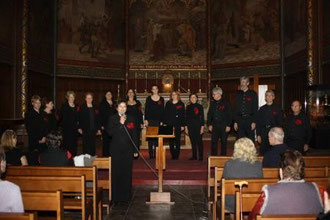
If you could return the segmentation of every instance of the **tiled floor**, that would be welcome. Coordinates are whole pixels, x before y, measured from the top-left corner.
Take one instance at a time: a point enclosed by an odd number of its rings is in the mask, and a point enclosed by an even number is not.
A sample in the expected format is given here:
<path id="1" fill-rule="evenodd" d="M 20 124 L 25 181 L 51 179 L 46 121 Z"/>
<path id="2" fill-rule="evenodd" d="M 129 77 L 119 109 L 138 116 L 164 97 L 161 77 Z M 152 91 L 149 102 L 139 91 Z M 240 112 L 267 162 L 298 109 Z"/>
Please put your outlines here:
<path id="1" fill-rule="evenodd" d="M 133 189 L 133 196 L 131 202 L 127 205 L 122 205 L 112 208 L 109 215 L 108 215 L 103 219 L 116 220 L 120 220 L 124 219 L 133 220 L 172 220 L 180 219 L 185 220 L 198 220 L 209 219 L 209 214 L 207 210 L 206 191 L 206 186 L 164 186 L 164 191 L 166 192 L 170 191 L 172 200 L 176 204 L 172 205 L 163 205 L 165 204 L 149 205 L 145 202 L 149 200 L 150 192 L 157 191 L 157 186 L 135 186 Z"/>

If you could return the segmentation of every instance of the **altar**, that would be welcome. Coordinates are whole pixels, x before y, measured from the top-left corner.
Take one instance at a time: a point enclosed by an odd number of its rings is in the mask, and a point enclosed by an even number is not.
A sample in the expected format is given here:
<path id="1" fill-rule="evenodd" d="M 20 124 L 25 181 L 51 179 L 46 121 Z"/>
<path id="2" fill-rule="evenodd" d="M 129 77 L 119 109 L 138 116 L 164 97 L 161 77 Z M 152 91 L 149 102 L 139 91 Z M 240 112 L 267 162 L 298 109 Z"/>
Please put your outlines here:
<path id="1" fill-rule="evenodd" d="M 198 97 L 198 103 L 202 105 L 204 109 L 204 115 L 205 121 L 207 118 L 207 113 L 209 104 L 208 102 L 206 93 L 197 93 Z M 142 106 L 142 110 L 144 114 L 144 110 L 146 99 L 147 97 L 151 95 L 150 93 L 145 92 L 143 93 L 136 93 L 137 97 L 137 99 L 141 102 Z M 181 140 L 185 143 L 181 145 L 182 150 L 183 149 L 190 149 L 191 147 L 190 140 L 188 136 L 183 132 L 182 131 Z M 146 133 L 146 128 L 143 128 L 142 132 L 141 133 L 141 144 L 140 148 L 142 149 L 146 149 L 148 148 L 148 144 L 145 137 Z M 189 105 L 189 97 L 190 93 L 189 91 L 186 93 L 180 93 L 180 97 L 182 102 L 187 106 L 188 103 Z M 169 102 L 170 94 L 171 93 L 160 93 L 159 95 L 163 97 L 165 100 L 165 104 L 168 100 Z"/>

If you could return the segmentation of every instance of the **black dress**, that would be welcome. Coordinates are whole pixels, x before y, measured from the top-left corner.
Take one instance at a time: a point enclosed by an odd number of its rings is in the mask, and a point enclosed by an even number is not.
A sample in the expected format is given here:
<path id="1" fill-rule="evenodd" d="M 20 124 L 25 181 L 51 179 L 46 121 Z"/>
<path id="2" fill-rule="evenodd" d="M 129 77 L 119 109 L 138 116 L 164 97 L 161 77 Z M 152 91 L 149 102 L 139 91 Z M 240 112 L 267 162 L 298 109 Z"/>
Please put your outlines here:
<path id="1" fill-rule="evenodd" d="M 47 166 L 73 166 L 72 154 L 71 153 L 60 148 L 58 148 L 48 147 L 42 154 L 41 152 L 39 159 L 40 165 Z"/>
<path id="2" fill-rule="evenodd" d="M 151 97 L 152 96 L 148 96 L 146 100 L 145 107 L 145 120 L 149 121 L 148 122 L 148 126 L 159 126 L 160 122 L 162 122 L 163 118 L 164 111 L 164 107 L 165 101 L 164 103 L 164 98 L 162 97 L 157 101 L 153 101 Z M 158 146 L 158 139 L 156 138 L 148 138 L 148 146 L 149 154 L 150 158 L 154 158 L 154 151 L 153 146 Z"/>
<path id="3" fill-rule="evenodd" d="M 24 156 L 23 151 L 22 153 L 21 149 L 15 147 L 5 151 L 6 159 L 7 166 L 8 165 L 14 165 L 18 166 L 22 165 L 21 161 L 21 157 Z"/>
<path id="4" fill-rule="evenodd" d="M 174 139 L 172 138 L 169 140 L 170 150 L 172 157 L 172 159 L 178 159 L 180 154 L 180 150 L 181 144 L 180 145 L 181 133 L 181 127 L 185 127 L 185 108 L 184 103 L 180 100 L 175 104 L 173 104 L 171 100 L 166 103 L 164 114 L 164 118 L 163 122 L 168 125 L 174 127 L 174 131 L 175 137 Z"/>
<path id="5" fill-rule="evenodd" d="M 88 154 L 92 156 L 95 156 L 96 148 L 95 144 L 96 140 L 96 134 L 97 130 L 101 130 L 100 129 L 99 110 L 94 107 L 89 107 L 85 104 L 81 106 L 81 109 L 79 113 L 79 128 L 82 129 L 83 149 L 83 154 Z"/>
<path id="6" fill-rule="evenodd" d="M 143 125 L 143 119 L 142 106 L 140 102 L 141 101 L 136 100 L 136 104 L 133 105 L 129 105 L 127 102 L 127 112 L 126 110 L 127 115 L 130 115 L 135 118 L 136 122 L 136 126 L 138 138 L 140 140 L 141 130 L 141 125 Z M 139 150 L 140 148 L 140 142 L 139 140 L 138 148 Z M 136 148 L 135 151 L 136 152 L 137 152 Z"/>
<path id="7" fill-rule="evenodd" d="M 46 148 L 45 144 L 39 144 L 39 141 L 44 137 L 46 137 L 47 133 L 45 128 L 44 126 L 44 122 L 41 114 L 32 108 L 30 108 L 25 114 L 25 125 L 27 130 L 29 142 L 29 152 L 31 152 L 35 150 L 37 150 L 40 152 L 46 149 Z"/>
<path id="8" fill-rule="evenodd" d="M 58 117 L 56 115 L 55 111 L 52 111 L 52 112 L 48 114 L 47 112 L 43 111 L 41 114 L 44 122 L 45 130 L 46 128 L 46 133 L 48 134 L 52 131 L 56 131 L 57 129 Z"/>
<path id="9" fill-rule="evenodd" d="M 189 137 L 191 141 L 192 151 L 192 157 L 193 159 L 197 159 L 197 150 L 198 148 L 199 158 L 201 161 L 203 158 L 203 145 L 202 136 L 200 133 L 201 127 L 204 126 L 205 121 L 204 120 L 204 111 L 202 106 L 198 103 L 192 103 L 187 106 L 186 111 L 186 122 L 188 129 Z"/>
<path id="10" fill-rule="evenodd" d="M 110 151 L 112 159 L 111 158 L 112 176 L 112 193 L 114 202 L 125 202 L 129 201 L 131 197 L 132 183 L 132 170 L 133 158 L 134 146 L 131 140 L 128 135 L 128 132 L 131 137 L 136 147 L 138 143 L 138 139 L 136 127 L 136 120 L 132 116 L 128 115 L 124 125 L 120 123 L 120 118 L 117 113 L 110 118 L 108 123 L 107 130 L 108 134 L 112 137 L 111 143 L 111 147 Z"/>
<path id="11" fill-rule="evenodd" d="M 99 109 L 100 111 L 100 121 L 101 125 L 104 129 L 102 131 L 102 144 L 103 148 L 102 155 L 105 157 L 111 156 L 110 155 L 109 151 L 111 147 L 110 146 L 111 139 L 109 135 L 108 135 L 106 131 L 107 129 L 107 124 L 110 117 L 116 113 L 116 110 L 114 106 L 114 102 L 111 106 L 105 99 L 100 103 Z"/>
<path id="12" fill-rule="evenodd" d="M 62 132 L 63 140 L 62 144 L 64 148 L 70 151 L 73 156 L 77 156 L 77 147 L 78 127 L 78 113 L 80 110 L 80 106 L 76 105 L 72 107 L 66 102 L 62 107 L 60 114 L 60 119 L 62 122 Z"/>

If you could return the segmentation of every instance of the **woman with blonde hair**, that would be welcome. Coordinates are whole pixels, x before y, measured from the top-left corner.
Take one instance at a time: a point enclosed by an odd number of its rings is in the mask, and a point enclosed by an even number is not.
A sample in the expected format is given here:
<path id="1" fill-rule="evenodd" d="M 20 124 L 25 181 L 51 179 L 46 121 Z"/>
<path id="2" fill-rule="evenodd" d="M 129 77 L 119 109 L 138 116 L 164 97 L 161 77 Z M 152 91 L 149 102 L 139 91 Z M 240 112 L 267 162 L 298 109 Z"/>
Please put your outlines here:
<path id="1" fill-rule="evenodd" d="M 239 139 L 235 142 L 234 147 L 233 159 L 227 161 L 224 166 L 223 178 L 227 179 L 244 178 L 263 178 L 263 173 L 262 164 L 257 158 L 257 152 L 254 143 L 248 138 L 244 137 Z M 235 203 L 234 196 L 226 196 L 226 210 L 234 212 Z"/>
<path id="2" fill-rule="evenodd" d="M 1 139 L 1 149 L 2 147 L 4 151 L 6 156 L 6 160 L 7 164 L 12 165 L 28 165 L 27 159 L 25 155 L 23 154 L 22 150 L 16 147 L 17 140 L 17 136 L 15 132 L 12 130 L 7 130 L 2 134 Z"/>

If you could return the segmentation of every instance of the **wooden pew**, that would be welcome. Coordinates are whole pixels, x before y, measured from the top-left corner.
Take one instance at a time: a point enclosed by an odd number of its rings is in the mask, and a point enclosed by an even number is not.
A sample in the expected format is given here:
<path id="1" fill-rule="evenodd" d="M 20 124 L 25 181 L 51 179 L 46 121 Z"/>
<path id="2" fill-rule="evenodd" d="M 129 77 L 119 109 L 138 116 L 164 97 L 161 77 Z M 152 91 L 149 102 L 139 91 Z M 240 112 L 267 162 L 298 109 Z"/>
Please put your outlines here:
<path id="1" fill-rule="evenodd" d="M 305 156 L 304 159 L 305 163 L 305 167 L 323 167 L 325 166 L 330 167 L 330 156 Z"/>
<path id="2" fill-rule="evenodd" d="M 7 176 L 6 179 L 7 180 L 14 183 L 18 185 L 22 191 L 36 191 L 40 191 L 45 192 L 61 190 L 65 196 L 66 193 L 76 193 L 73 195 L 81 196 L 81 199 L 64 198 L 63 202 L 63 206 L 65 210 L 81 210 L 82 214 L 82 219 L 86 219 L 86 215 L 89 216 L 91 207 L 92 203 L 86 200 L 85 176 L 77 177 L 70 177 L 36 176 Z M 27 206 L 28 210 L 33 210 L 38 208 L 31 202 L 31 207 Z M 44 205 L 47 206 L 47 202 L 45 200 Z M 23 197 L 25 193 L 23 192 Z M 43 202 L 42 200 L 39 202 Z"/>
<path id="3" fill-rule="evenodd" d="M 36 220 L 37 218 L 35 213 L 0 213 L 0 219 L 3 220 Z"/>
<path id="4" fill-rule="evenodd" d="M 313 215 L 258 215 L 257 218 L 257 220 L 316 220 L 317 218 L 317 216 Z"/>
<path id="5" fill-rule="evenodd" d="M 261 192 L 253 193 L 242 193 L 241 197 L 239 191 L 236 191 L 235 194 L 235 199 L 236 203 L 234 204 L 241 204 L 242 202 L 242 209 L 240 205 L 236 205 L 235 210 L 235 218 L 236 220 L 240 220 L 241 209 L 242 211 L 243 212 L 251 212 L 254 206 L 259 198 L 261 194 Z"/>
<path id="6" fill-rule="evenodd" d="M 25 210 L 30 211 L 55 211 L 56 213 L 56 219 L 59 220 L 64 219 L 63 208 L 64 208 L 62 190 L 57 190 L 59 191 L 51 192 L 34 192 L 28 191 L 30 192 L 22 191 L 22 196 L 24 207 Z"/>
<path id="7" fill-rule="evenodd" d="M 320 177 L 328 177 L 328 167 L 305 167 L 305 178 Z M 279 178 L 279 168 L 263 168 L 263 174 L 264 178 Z"/>
<path id="8" fill-rule="evenodd" d="M 106 180 L 98 178 L 98 186 L 103 188 L 101 189 L 105 190 L 104 189 L 108 190 L 108 201 L 106 204 L 102 204 L 107 208 L 107 214 L 109 214 L 110 210 L 110 203 L 112 199 L 111 190 L 111 157 L 96 157 L 93 162 L 93 165 L 96 166 L 98 171 L 103 170 L 109 171 L 108 172 L 108 179 Z M 99 178 L 99 175 L 98 176 Z"/>
<path id="9" fill-rule="evenodd" d="M 40 166 L 8 166 L 6 174 L 8 176 L 54 176 L 54 177 L 73 176 L 79 177 L 84 175 L 87 181 L 92 182 L 92 188 L 87 188 L 87 196 L 93 196 L 93 218 L 101 220 L 102 216 L 102 188 L 98 187 L 97 182 L 98 177 L 97 170 L 96 166 L 88 167 L 62 167 Z"/>

